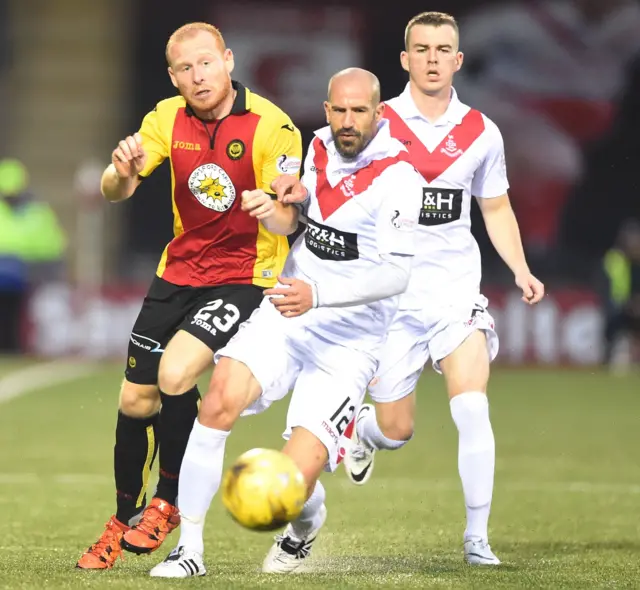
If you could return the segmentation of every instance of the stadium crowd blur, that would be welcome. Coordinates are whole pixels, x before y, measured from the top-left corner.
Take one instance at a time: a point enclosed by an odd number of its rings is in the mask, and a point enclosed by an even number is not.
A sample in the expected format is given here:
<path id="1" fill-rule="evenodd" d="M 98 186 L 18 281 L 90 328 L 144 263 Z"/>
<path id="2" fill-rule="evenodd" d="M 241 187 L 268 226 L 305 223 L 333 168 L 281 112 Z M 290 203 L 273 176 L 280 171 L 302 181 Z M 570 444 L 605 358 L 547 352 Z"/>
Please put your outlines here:
<path id="1" fill-rule="evenodd" d="M 137 0 L 134 23 L 124 34 L 131 35 L 133 59 L 122 60 L 132 68 L 126 77 L 128 89 L 122 96 L 123 128 L 103 130 L 112 141 L 127 133 L 159 99 L 173 94 L 162 57 L 168 33 L 189 20 L 206 20 L 220 27 L 236 57 L 235 77 L 254 90 L 266 96 L 290 113 L 308 142 L 314 130 L 323 125 L 322 102 L 329 76 L 342 67 L 358 65 L 372 69 L 381 80 L 383 98 L 399 94 L 407 80 L 399 64 L 405 23 L 422 10 L 444 10 L 459 18 L 465 62 L 454 84 L 463 101 L 483 111 L 498 124 L 504 136 L 512 198 L 533 272 L 544 280 L 552 297 L 555 289 L 582 288 L 601 297 L 603 314 L 601 358 L 607 358 L 611 334 L 626 330 L 632 323 L 612 332 L 613 298 L 603 288 L 604 259 L 613 248 L 620 248 L 620 233 L 640 217 L 638 166 L 640 150 L 640 3 L 636 0 L 516 0 L 494 1 L 452 0 L 428 3 L 406 0 L 389 11 L 388 5 L 355 0 L 318 4 L 309 0 L 284 3 L 240 0 L 232 5 L 196 0 L 181 0 L 181 11 L 157 9 L 164 2 Z M 112 280 L 146 284 L 171 233 L 171 210 L 165 189 L 169 174 L 167 166 L 146 181 L 138 196 L 122 208 L 122 226 Z M 483 251 L 485 285 L 504 286 L 511 277 L 490 244 L 477 209 L 473 229 Z M 3 73 L 11 69 L 10 18 L 6 18 L 8 5 L 19 0 L 0 0 L 0 99 L 3 95 Z M 9 154 L 0 133 L 0 155 L 20 157 L 29 164 L 29 153 Z M 638 284 L 635 278 L 628 287 L 637 296 Z M 95 155 L 108 163 L 109 151 Z"/>

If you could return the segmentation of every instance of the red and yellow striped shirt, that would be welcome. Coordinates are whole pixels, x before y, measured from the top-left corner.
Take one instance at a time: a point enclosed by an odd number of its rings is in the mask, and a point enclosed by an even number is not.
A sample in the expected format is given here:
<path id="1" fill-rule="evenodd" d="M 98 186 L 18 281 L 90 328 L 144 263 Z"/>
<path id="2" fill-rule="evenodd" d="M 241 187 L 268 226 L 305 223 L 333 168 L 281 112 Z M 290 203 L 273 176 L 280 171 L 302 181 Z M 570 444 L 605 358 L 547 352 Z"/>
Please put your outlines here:
<path id="1" fill-rule="evenodd" d="M 285 113 L 269 101 L 234 82 L 237 96 L 229 116 L 207 123 L 196 116 L 181 96 L 163 100 L 144 118 L 140 131 L 147 156 L 146 166 L 139 176 L 146 177 L 168 157 L 171 167 L 174 237 L 164 250 L 156 274 L 175 285 L 210 286 L 225 284 L 253 284 L 264 287 L 274 286 L 288 252 L 287 238 L 269 233 L 261 223 L 241 210 L 241 191 L 259 188 L 271 193 L 270 182 L 281 173 L 298 174 L 303 150 L 300 133 Z"/>

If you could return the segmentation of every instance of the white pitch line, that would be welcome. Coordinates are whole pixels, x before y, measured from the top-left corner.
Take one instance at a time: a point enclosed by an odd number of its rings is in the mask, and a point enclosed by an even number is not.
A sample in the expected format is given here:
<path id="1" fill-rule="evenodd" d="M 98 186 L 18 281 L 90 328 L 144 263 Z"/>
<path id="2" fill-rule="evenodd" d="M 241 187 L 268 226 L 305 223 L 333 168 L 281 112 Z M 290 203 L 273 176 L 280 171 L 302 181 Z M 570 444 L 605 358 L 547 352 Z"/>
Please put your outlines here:
<path id="1" fill-rule="evenodd" d="M 33 391 L 36 391 L 64 383 L 70 382 L 95 372 L 96 368 L 95 364 L 82 361 L 74 362 L 56 360 L 25 367 L 12 372 L 0 379 L 0 403 L 4 403 Z"/>

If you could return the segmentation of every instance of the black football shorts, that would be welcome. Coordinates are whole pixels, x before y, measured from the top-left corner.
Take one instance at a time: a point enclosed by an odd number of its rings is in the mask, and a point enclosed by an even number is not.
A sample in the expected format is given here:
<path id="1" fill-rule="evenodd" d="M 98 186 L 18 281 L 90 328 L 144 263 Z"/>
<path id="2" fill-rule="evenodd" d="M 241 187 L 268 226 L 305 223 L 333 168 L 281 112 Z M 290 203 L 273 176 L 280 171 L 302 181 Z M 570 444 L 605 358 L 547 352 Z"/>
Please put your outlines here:
<path id="1" fill-rule="evenodd" d="M 142 307 L 131 333 L 128 349 L 128 356 L 125 376 L 128 381 L 138 384 L 156 385 L 161 354 L 176 331 L 184 330 L 196 337 L 214 352 L 225 346 L 238 329 L 239 325 L 247 319 L 263 300 L 263 289 L 254 285 L 226 285 L 211 287 L 195 287 L 174 285 L 156 276 L 143 302 Z"/>

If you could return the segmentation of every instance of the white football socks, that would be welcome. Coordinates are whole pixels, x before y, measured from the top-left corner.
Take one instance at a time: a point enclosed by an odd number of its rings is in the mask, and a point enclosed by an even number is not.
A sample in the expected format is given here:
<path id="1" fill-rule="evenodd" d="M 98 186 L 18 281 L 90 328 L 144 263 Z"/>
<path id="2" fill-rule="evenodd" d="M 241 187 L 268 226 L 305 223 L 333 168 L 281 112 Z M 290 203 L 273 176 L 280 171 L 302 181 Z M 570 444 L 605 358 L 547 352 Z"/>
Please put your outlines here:
<path id="1" fill-rule="evenodd" d="M 299 517 L 291 523 L 293 535 L 300 540 L 306 539 L 309 533 L 310 533 L 322 525 L 320 510 L 325 500 L 326 494 L 322 483 L 318 480 L 311 496 L 307 500 Z"/>
<path id="2" fill-rule="evenodd" d="M 451 413 L 459 433 L 458 465 L 464 493 L 467 517 L 467 525 L 464 535 L 464 540 L 475 539 L 488 540 L 488 525 L 493 489 L 495 465 L 495 441 L 489 417 L 488 397 L 482 392 L 467 392 L 454 397 L 450 402 Z"/>
<path id="3" fill-rule="evenodd" d="M 179 479 L 178 505 L 181 517 L 180 538 L 178 545 L 202 554 L 204 550 L 203 533 L 205 518 L 213 498 L 219 488 L 222 478 L 225 443 L 230 432 L 218 430 L 204 426 L 196 419 L 188 443 L 181 467 Z"/>

